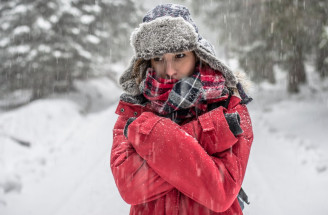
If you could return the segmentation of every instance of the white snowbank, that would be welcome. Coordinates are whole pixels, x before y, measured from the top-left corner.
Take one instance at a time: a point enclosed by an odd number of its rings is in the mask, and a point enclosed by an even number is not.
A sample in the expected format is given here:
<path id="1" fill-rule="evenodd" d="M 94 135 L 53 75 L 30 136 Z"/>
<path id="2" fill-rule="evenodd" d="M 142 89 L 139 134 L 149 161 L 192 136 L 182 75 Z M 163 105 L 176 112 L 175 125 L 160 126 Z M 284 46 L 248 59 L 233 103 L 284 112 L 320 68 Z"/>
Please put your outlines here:
<path id="1" fill-rule="evenodd" d="M 89 93 L 90 98 L 98 107 L 89 106 L 89 111 L 99 111 L 92 114 L 85 115 L 83 103 L 78 100 L 84 97 L 73 97 L 73 95 L 67 95 L 71 100 L 65 98 L 40 100 L 32 103 L 22 108 L 9 112 L 0 115 L 0 128 L 3 135 L 0 138 L 1 147 L 0 166 L 0 214 L 88 214 L 100 214 L 105 211 L 127 211 L 128 207 L 120 198 L 115 186 L 109 167 L 109 162 L 112 133 L 112 128 L 117 116 L 113 114 L 115 107 L 108 108 L 111 101 L 117 101 L 120 91 L 117 87 L 104 79 L 97 79 L 85 84 L 77 83 L 80 90 L 84 87 L 85 92 L 79 92 L 83 95 Z M 9 137 L 13 137 L 30 143 L 30 147 L 19 144 Z M 88 195 L 80 194 L 87 191 Z M 114 206 L 109 202 L 115 202 Z M 70 212 L 74 209 L 79 211 Z"/>
<path id="2" fill-rule="evenodd" d="M 326 203 L 326 191 L 328 187 L 328 150 L 326 132 L 328 125 L 328 93 L 327 82 L 319 80 L 318 75 L 311 66 L 307 65 L 308 86 L 301 87 L 301 92 L 297 95 L 290 95 L 286 93 L 286 74 L 276 68 L 277 85 L 266 83 L 256 86 L 254 100 L 249 106 L 252 119 L 255 137 L 243 186 L 250 197 L 251 204 L 245 208 L 245 214 L 259 215 L 263 214 L 270 215 L 279 214 L 283 215 L 296 214 L 313 214 L 324 215 L 328 213 L 328 207 Z"/>

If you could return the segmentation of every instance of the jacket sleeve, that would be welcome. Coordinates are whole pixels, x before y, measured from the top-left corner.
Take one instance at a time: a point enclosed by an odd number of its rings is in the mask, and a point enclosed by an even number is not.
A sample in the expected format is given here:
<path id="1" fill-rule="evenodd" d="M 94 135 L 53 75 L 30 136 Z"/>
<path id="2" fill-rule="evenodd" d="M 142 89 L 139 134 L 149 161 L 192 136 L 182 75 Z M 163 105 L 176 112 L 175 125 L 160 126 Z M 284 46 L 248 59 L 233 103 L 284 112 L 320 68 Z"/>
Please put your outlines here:
<path id="1" fill-rule="evenodd" d="M 111 168 L 115 181 L 115 182 L 122 197 L 126 202 L 133 205 L 151 201 L 156 199 L 164 195 L 174 188 L 174 187 L 161 178 L 157 173 L 152 170 L 144 159 L 139 155 L 128 141 L 123 134 L 123 129 L 127 119 L 127 118 L 120 115 L 113 129 L 113 143 L 111 153 Z"/>
<path id="2" fill-rule="evenodd" d="M 235 109 L 241 117 L 241 126 L 244 131 L 244 133 L 236 137 L 231 132 L 224 116 L 222 107 L 218 108 L 203 115 L 199 119 L 192 122 L 184 127 L 180 126 L 168 119 L 157 116 L 150 112 L 145 112 L 130 125 L 128 139 L 136 151 L 147 163 L 151 169 L 159 175 L 161 179 L 167 182 L 190 198 L 210 209 L 217 212 L 221 212 L 229 208 L 235 199 L 240 189 L 245 172 L 253 136 L 249 114 L 245 106 L 239 105 Z M 193 127 L 194 132 L 186 132 L 190 127 Z M 206 147 L 212 151 L 208 154 L 205 150 Z M 199 135 L 197 138 L 189 134 Z M 225 146 L 214 147 L 221 144 Z M 203 145 L 199 143 L 203 141 Z"/>
<path id="3" fill-rule="evenodd" d="M 222 152 L 230 148 L 236 143 L 235 138 L 229 127 L 227 124 L 225 117 L 222 120 L 222 113 L 235 113 L 243 112 L 240 107 L 234 108 L 228 110 L 222 107 L 220 107 L 210 112 L 206 113 L 202 115 L 196 119 L 189 122 L 181 126 L 182 129 L 195 138 L 208 154 L 212 155 L 219 152 Z M 241 122 L 241 126 L 246 124 L 245 122 Z M 250 132 L 246 126 L 246 132 Z M 251 125 L 249 120 L 248 126 L 252 126 Z M 247 110 L 243 111 L 246 112 L 248 116 Z M 238 135 L 239 140 L 241 136 Z M 220 130 L 222 132 L 216 132 Z M 239 112 L 237 110 L 239 108 Z M 220 117 L 216 117 L 219 115 Z"/>

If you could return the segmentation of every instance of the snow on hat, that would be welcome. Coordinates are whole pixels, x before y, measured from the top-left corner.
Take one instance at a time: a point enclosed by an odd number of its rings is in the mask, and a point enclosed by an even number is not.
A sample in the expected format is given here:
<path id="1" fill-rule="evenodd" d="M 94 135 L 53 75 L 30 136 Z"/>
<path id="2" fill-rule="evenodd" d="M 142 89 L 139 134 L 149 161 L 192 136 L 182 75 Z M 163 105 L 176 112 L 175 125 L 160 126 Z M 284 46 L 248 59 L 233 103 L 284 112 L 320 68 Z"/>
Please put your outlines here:
<path id="1" fill-rule="evenodd" d="M 213 46 L 198 33 L 198 29 L 191 17 L 188 9 L 182 5 L 172 4 L 161 4 L 146 13 L 141 24 L 132 32 L 131 39 L 131 44 L 134 49 L 135 54 L 132 59 L 128 68 L 124 72 L 120 78 L 119 83 L 128 94 L 135 95 L 139 95 L 140 91 L 136 79 L 133 74 L 133 69 L 135 64 L 138 59 L 150 60 L 152 58 L 160 56 L 166 53 L 175 53 L 185 51 L 194 51 L 198 58 L 207 63 L 214 69 L 222 72 L 226 79 L 226 83 L 228 87 L 236 87 L 237 80 L 231 69 L 219 60 L 216 56 Z"/>

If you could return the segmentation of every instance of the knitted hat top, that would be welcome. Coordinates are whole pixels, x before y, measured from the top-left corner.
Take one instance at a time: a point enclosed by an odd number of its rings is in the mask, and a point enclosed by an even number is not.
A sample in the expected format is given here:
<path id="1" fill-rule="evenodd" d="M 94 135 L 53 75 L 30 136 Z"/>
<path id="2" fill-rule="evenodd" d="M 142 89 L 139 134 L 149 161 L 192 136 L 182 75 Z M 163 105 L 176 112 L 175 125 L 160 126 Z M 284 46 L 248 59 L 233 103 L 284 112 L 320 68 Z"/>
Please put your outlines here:
<path id="1" fill-rule="evenodd" d="M 125 92 L 132 95 L 138 95 L 141 93 L 135 79 L 133 72 L 134 65 L 138 59 L 148 60 L 152 58 L 160 56 L 167 53 L 176 53 L 184 51 L 194 51 L 198 58 L 206 63 L 215 70 L 221 71 L 226 80 L 226 85 L 229 87 L 236 87 L 237 81 L 235 76 L 229 67 L 228 67 L 217 58 L 213 46 L 199 34 L 197 26 L 191 17 L 188 9 L 183 6 L 175 4 L 161 4 L 146 13 L 141 24 L 133 32 L 131 36 L 131 44 L 134 50 L 135 54 L 131 61 L 129 66 L 122 75 L 119 81 Z"/>
<path id="2" fill-rule="evenodd" d="M 147 12 L 143 19 L 143 22 L 149 22 L 154 20 L 157 18 L 166 16 L 177 17 L 181 17 L 185 20 L 191 24 L 192 24 L 198 34 L 198 28 L 192 19 L 190 15 L 189 10 L 185 7 L 181 5 L 173 4 L 162 4 L 164 5 L 159 5 L 157 6 L 153 9 Z"/>

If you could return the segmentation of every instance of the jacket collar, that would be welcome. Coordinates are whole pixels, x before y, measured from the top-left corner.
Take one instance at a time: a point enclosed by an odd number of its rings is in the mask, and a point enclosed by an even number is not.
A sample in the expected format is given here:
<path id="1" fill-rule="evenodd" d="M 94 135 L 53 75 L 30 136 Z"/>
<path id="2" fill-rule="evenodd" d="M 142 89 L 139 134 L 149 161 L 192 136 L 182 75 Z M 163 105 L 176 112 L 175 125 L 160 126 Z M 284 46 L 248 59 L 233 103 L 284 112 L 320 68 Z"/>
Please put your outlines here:
<path id="1" fill-rule="evenodd" d="M 127 118 L 134 117 L 139 117 L 143 112 L 147 111 L 147 112 L 151 111 L 148 107 L 147 105 L 135 104 L 120 100 L 115 112 L 117 115 L 124 116 L 129 117 Z M 231 109 L 237 106 L 241 101 L 241 99 L 235 96 L 232 96 L 229 103 L 228 108 L 229 109 Z"/>
<path id="2" fill-rule="evenodd" d="M 118 115 L 130 117 L 136 117 L 140 116 L 141 113 L 147 111 L 148 111 L 149 113 L 150 109 L 146 107 L 148 106 L 144 106 L 140 104 L 135 104 L 131 103 L 121 100 L 120 100 L 115 112 Z"/>

